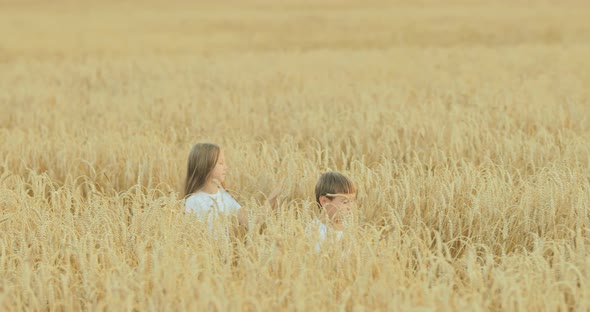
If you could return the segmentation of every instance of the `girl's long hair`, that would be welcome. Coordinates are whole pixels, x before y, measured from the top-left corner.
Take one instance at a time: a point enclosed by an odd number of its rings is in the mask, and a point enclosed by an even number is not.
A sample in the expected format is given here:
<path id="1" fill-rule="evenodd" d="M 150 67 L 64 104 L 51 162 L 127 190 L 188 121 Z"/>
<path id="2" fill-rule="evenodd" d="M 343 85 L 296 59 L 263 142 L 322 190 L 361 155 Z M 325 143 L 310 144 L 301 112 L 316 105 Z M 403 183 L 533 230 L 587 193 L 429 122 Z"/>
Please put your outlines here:
<path id="1" fill-rule="evenodd" d="M 184 198 L 198 191 L 204 186 L 208 179 L 218 160 L 220 152 L 220 148 L 218 145 L 211 143 L 199 143 L 194 145 L 189 155 L 188 160 L 184 192 Z"/>

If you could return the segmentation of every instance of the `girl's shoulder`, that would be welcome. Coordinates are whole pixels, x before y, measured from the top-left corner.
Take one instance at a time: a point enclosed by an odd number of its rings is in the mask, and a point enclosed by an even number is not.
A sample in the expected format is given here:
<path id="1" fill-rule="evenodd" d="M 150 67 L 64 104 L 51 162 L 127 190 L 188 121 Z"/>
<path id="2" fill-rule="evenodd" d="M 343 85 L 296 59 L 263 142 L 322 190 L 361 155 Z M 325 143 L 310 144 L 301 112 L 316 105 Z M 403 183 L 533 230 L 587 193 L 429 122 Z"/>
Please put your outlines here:
<path id="1" fill-rule="evenodd" d="M 207 194 L 203 192 L 192 193 L 189 197 L 186 198 L 185 205 L 187 209 L 187 210 L 191 210 L 208 209 L 212 204 L 213 203 L 211 197 Z"/>
<path id="2" fill-rule="evenodd" d="M 187 197 L 186 200 L 187 202 L 192 201 L 203 200 L 210 199 L 210 195 L 204 192 L 200 191 L 195 193 L 194 193 Z"/>
<path id="3" fill-rule="evenodd" d="M 227 208 L 234 209 L 239 209 L 242 207 L 241 206 L 237 201 L 229 192 L 222 188 L 220 188 L 218 193 L 224 203 L 230 207 Z"/>

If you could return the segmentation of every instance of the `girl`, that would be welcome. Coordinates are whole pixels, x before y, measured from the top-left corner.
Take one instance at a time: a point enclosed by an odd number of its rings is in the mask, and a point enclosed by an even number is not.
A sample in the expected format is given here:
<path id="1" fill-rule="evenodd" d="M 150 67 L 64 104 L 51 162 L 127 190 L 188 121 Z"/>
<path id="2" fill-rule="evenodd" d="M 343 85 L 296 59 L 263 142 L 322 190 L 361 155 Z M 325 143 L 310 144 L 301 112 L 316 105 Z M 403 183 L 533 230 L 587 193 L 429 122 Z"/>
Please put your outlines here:
<path id="1" fill-rule="evenodd" d="M 212 220 L 219 216 L 236 216 L 240 225 L 247 226 L 248 222 L 248 213 L 225 189 L 225 179 L 227 168 L 223 152 L 218 145 L 210 143 L 200 143 L 193 146 L 188 159 L 187 173 L 185 183 L 184 197 L 186 198 L 185 207 L 186 211 L 196 213 L 200 219 L 208 221 L 211 228 L 212 226 Z M 264 206 L 269 206 L 273 207 L 276 203 L 276 198 L 279 194 L 280 188 L 276 188 L 269 196 Z"/>

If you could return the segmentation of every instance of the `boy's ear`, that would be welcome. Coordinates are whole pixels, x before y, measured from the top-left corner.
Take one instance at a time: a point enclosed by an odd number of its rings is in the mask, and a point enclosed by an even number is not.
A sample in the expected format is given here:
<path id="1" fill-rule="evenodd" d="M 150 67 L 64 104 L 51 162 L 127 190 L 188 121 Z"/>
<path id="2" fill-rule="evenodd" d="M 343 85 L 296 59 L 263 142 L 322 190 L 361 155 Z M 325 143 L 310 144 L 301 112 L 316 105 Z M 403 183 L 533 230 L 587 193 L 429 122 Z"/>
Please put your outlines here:
<path id="1" fill-rule="evenodd" d="M 326 203 L 330 202 L 330 199 L 326 196 L 320 196 L 319 201 L 320 201 L 320 205 L 321 207 L 325 206 Z"/>

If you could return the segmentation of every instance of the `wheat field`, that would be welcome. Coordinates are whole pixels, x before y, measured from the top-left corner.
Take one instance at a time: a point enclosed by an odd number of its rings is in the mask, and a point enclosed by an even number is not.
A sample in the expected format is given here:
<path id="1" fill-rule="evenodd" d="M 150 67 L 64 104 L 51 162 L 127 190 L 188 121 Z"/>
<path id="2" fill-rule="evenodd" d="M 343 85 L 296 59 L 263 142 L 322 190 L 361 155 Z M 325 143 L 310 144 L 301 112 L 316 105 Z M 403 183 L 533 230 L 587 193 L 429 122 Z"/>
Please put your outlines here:
<path id="1" fill-rule="evenodd" d="M 590 7 L 585 1 L 338 1 L 332 0 L 238 1 L 0 1 L 0 310 L 6 311 L 562 311 L 590 310 Z M 191 145 L 206 141 L 220 144 L 231 168 L 227 184 L 239 202 L 255 214 L 274 185 L 284 181 L 280 204 L 261 228 L 242 229 L 232 225 L 231 242 L 211 240 L 204 224 L 184 211 L 181 190 Z M 353 179 L 359 188 L 355 224 L 347 229 L 342 243 L 314 253 L 314 241 L 303 230 L 317 212 L 313 192 L 318 176 L 328 170 L 339 170 Z"/>

